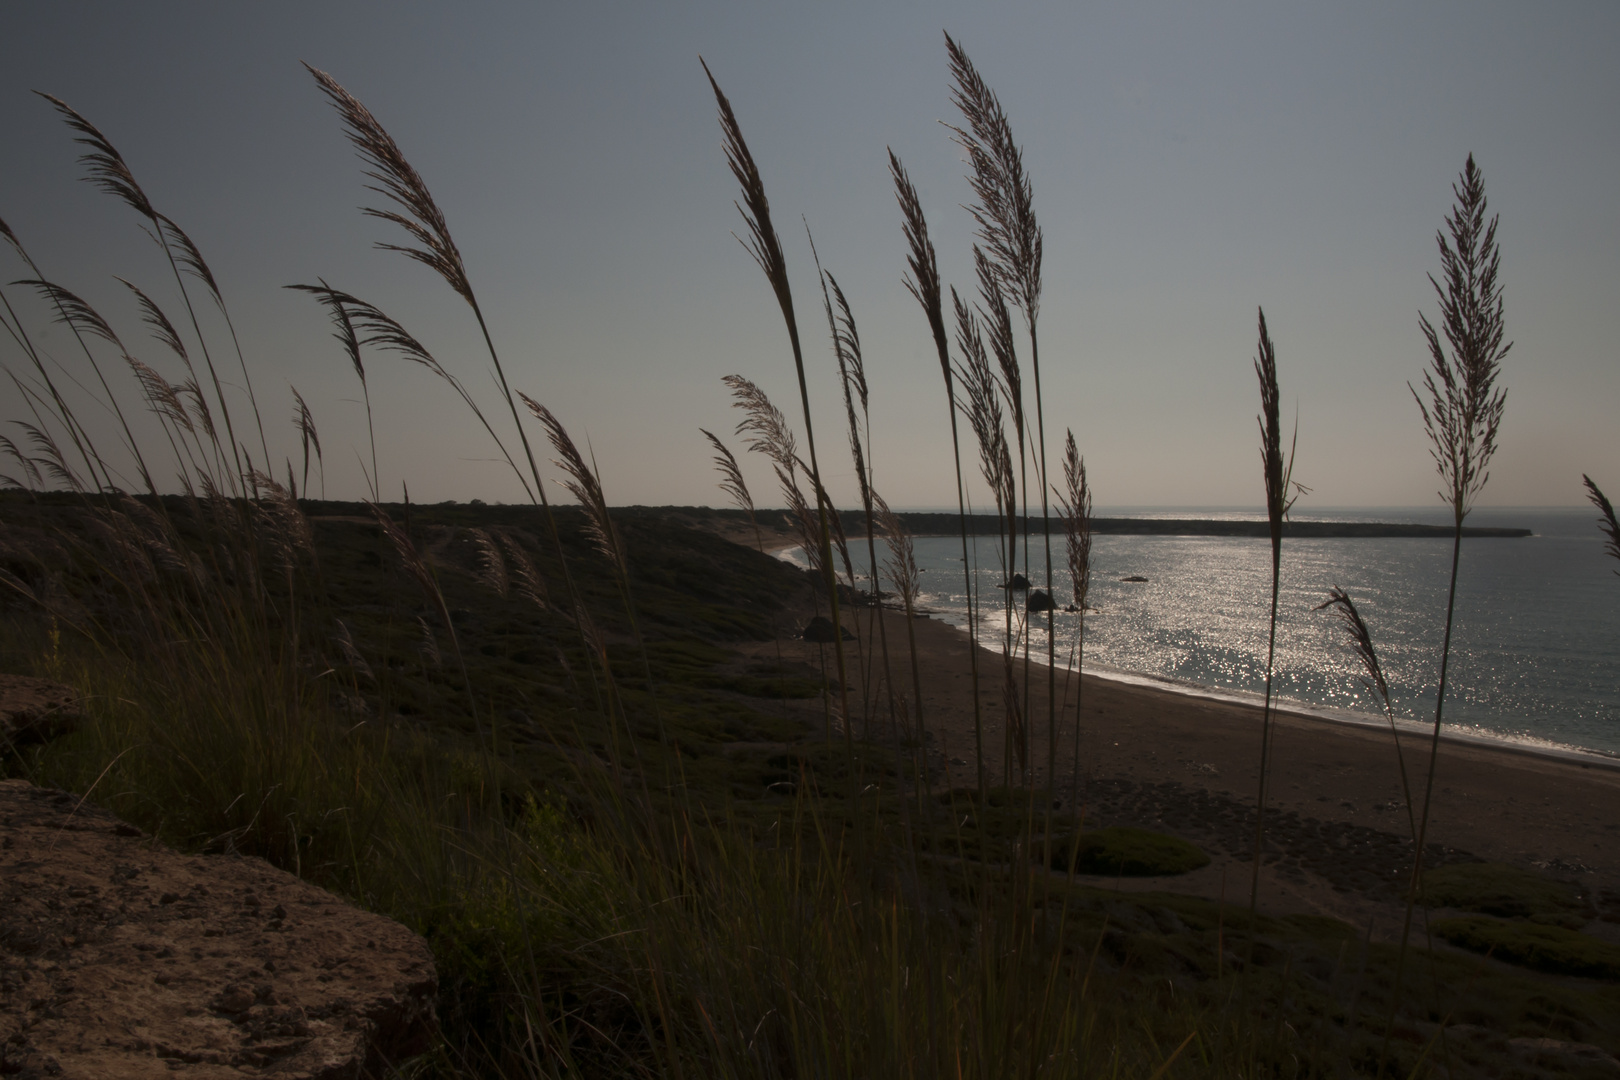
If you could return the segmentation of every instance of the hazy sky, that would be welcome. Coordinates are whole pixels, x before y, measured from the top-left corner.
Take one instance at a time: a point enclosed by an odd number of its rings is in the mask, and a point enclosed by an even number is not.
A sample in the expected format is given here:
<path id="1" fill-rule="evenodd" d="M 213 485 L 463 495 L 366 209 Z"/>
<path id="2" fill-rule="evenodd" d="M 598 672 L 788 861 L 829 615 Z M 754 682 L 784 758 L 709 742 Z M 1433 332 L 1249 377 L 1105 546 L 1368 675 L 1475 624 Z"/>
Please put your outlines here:
<path id="1" fill-rule="evenodd" d="M 300 59 L 330 72 L 373 110 L 424 177 L 446 214 L 515 385 L 548 405 L 595 454 L 612 503 L 719 503 L 700 425 L 728 435 L 735 418 L 719 378 L 735 371 L 758 381 L 799 426 L 791 353 L 768 285 L 730 232 L 740 226 L 701 54 L 729 94 L 763 174 L 792 269 L 811 373 L 820 453 L 836 497 L 854 502 L 837 389 L 801 215 L 856 308 L 871 378 L 877 484 L 896 506 L 954 503 L 944 392 L 921 311 L 902 286 L 905 253 L 884 147 L 900 154 L 924 197 L 947 282 L 972 284 L 964 167 L 940 120 L 952 120 L 942 30 L 961 40 L 1009 112 L 1032 179 L 1046 249 L 1042 344 L 1049 444 L 1073 427 L 1101 505 L 1258 505 L 1262 500 L 1256 437 L 1255 306 L 1263 305 L 1277 346 L 1284 407 L 1300 417 L 1296 476 L 1314 489 L 1300 508 L 1432 504 L 1436 481 L 1410 392 L 1426 361 L 1417 313 L 1436 309 L 1428 281 L 1454 178 L 1472 151 L 1498 213 L 1511 354 L 1502 367 L 1508 407 L 1485 505 L 1574 505 L 1582 472 L 1620 490 L 1620 198 L 1620 7 L 1612 3 L 1166 4 L 273 4 L 28 4 L 10 11 L 0 46 L 0 211 L 48 275 L 102 307 L 137 354 L 176 376 L 111 275 L 145 284 L 165 307 L 179 302 L 159 255 L 128 210 L 81 182 L 68 132 L 32 89 L 58 94 L 103 128 L 151 195 L 204 249 L 233 310 L 278 456 L 298 457 L 290 385 L 310 401 L 325 446 L 328 495 L 357 497 L 365 422 L 355 379 L 315 303 L 279 286 L 323 278 L 393 313 L 491 406 L 499 408 L 470 309 L 427 271 L 371 244 L 402 237 L 362 215 L 361 167 Z M 425 500 L 522 498 L 472 417 L 426 372 L 383 354 L 368 358 L 385 492 Z M 761 504 L 778 503 L 763 466 L 748 465 Z M 43 344 L 72 367 L 64 331 L 45 331 Z M 27 276 L 7 250 L 0 281 Z M 4 419 L 24 415 L 8 385 Z"/>

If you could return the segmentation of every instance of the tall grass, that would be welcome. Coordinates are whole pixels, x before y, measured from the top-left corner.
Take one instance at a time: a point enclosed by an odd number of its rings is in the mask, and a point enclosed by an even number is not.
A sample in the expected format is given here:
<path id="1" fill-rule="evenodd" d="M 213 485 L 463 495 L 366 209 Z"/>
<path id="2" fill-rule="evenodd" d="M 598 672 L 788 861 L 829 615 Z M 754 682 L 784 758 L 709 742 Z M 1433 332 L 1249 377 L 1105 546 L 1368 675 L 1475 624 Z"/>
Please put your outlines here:
<path id="1" fill-rule="evenodd" d="M 92 795 L 176 845 L 255 854 L 404 921 L 429 937 L 441 970 L 444 1039 L 417 1072 L 451 1076 L 1249 1076 L 1304 1071 L 1282 1031 L 1289 968 L 1251 1013 L 1231 1006 L 1221 923 L 1185 931 L 1174 978 L 1136 968 L 1110 920 L 1146 917 L 1050 874 L 1059 823 L 1047 798 L 1037 853 L 1028 675 L 1030 600 L 1016 612 L 1008 589 L 1002 680 L 1008 711 L 1001 784 L 1027 789 L 1010 817 L 1017 840 L 990 853 L 995 816 L 979 698 L 978 644 L 970 637 L 977 789 L 936 796 L 925 756 L 904 754 L 927 738 L 915 626 L 919 585 L 912 543 L 874 482 L 865 365 L 849 297 L 816 259 L 866 525 L 869 599 L 882 659 L 856 657 L 868 719 L 880 686 L 888 696 L 894 769 L 858 767 L 840 605 L 859 594 L 852 560 L 815 454 L 809 388 L 785 258 L 760 176 L 729 100 L 710 75 L 753 256 L 783 314 L 799 385 L 807 462 L 785 417 L 748 378 L 728 377 L 749 448 L 768 455 L 832 616 L 848 797 L 805 783 L 766 813 L 694 792 L 660 709 L 668 699 L 650 658 L 654 629 L 601 475 L 554 412 L 510 384 L 460 251 L 426 183 L 373 114 L 330 75 L 311 69 L 384 202 L 363 212 L 405 232 L 406 243 L 381 245 L 429 268 L 467 303 L 514 430 L 401 324 L 376 305 L 326 283 L 294 286 L 321 304 L 367 401 L 369 503 L 397 573 L 438 626 L 400 605 L 400 636 L 420 642 L 416 657 L 352 631 L 293 483 L 273 480 L 261 422 L 260 463 L 237 441 L 210 344 L 185 292 L 199 283 L 223 311 L 221 292 L 195 244 L 152 204 L 113 145 L 83 117 L 51 99 L 88 147 L 90 176 L 150 225 L 192 317 L 178 323 L 131 283 L 145 325 L 184 375 L 172 384 L 81 297 L 45 279 L 4 223 L 46 316 L 69 326 L 146 495 L 124 496 L 114 454 L 103 452 L 4 288 L 4 322 L 28 366 L 8 373 L 28 414 L 23 441 L 0 440 L 23 488 L 68 491 L 72 526 L 30 537 L 0 584 L 30 608 L 5 623 L 4 654 L 83 689 L 93 717 L 82 732 L 51 747 L 9 756 L 7 768 Z M 1020 152 L 999 102 L 955 40 L 945 42 L 974 196 L 976 305 L 951 289 L 957 357 L 947 336 L 943 283 L 918 193 L 896 155 L 889 158 L 908 248 L 906 285 L 923 308 L 947 393 L 970 619 L 978 618 L 957 413 L 968 417 L 997 509 L 1004 580 L 1016 575 L 1020 523 L 1030 571 L 1027 445 L 1041 497 L 1046 597 L 1054 596 L 1048 498 L 1057 496 L 1078 623 L 1074 666 L 1083 669 L 1092 493 L 1072 431 L 1065 441 L 1061 490 L 1047 476 L 1038 335 L 1042 241 Z M 399 355 L 431 371 L 474 416 L 546 523 L 549 551 L 482 523 L 468 530 L 482 588 L 561 629 L 588 668 L 546 743 L 570 769 L 545 783 L 523 773 L 473 672 L 440 564 L 404 509 L 384 506 L 365 355 Z M 442 634 L 477 742 L 394 721 L 397 669 L 446 663 Z M 1273 543 L 1273 621 L 1289 469 L 1281 461 L 1274 358 L 1261 315 L 1262 432 Z M 566 545 L 518 402 L 554 451 L 560 480 L 578 504 L 584 544 Z M 891 670 L 881 585 L 889 580 L 907 628 L 911 701 Z M 1054 617 L 1048 607 L 1047 783 L 1055 793 L 1060 737 Z M 705 430 L 726 489 L 759 533 L 754 502 L 731 450 Z M 1016 307 L 1028 337 L 1036 417 L 1030 439 L 1011 313 Z M 313 411 L 295 395 L 306 494 L 310 449 L 324 465 Z M 158 437 L 143 445 L 119 405 L 130 393 L 155 415 Z M 1083 713 L 1077 691 L 1070 811 L 1078 840 Z M 609 571 L 611 594 L 587 594 L 574 570 L 582 558 Z M 1481 470 L 1495 442 L 1487 377 L 1484 449 L 1461 460 Z M 613 661 L 626 636 L 639 654 L 642 685 Z M 1435 401 L 1453 388 L 1436 350 Z M 1026 663 L 1022 689 L 1012 667 L 1019 644 Z"/>
<path id="2" fill-rule="evenodd" d="M 1262 308 L 1258 313 L 1258 355 L 1254 363 L 1260 388 L 1261 412 L 1258 418 L 1271 555 L 1271 581 L 1265 685 L 1250 904 L 1251 921 L 1257 910 L 1264 837 L 1264 824 L 1272 733 L 1272 696 L 1280 577 L 1283 522 L 1292 504 L 1293 449 L 1285 459 L 1281 444 L 1280 404 L 1275 353 Z"/>
<path id="3" fill-rule="evenodd" d="M 1421 393 L 1408 384 L 1420 411 L 1441 485 L 1440 498 L 1452 510 L 1453 548 L 1433 726 L 1401 942 L 1402 965 L 1397 969 L 1396 996 L 1398 1000 L 1416 897 L 1421 882 L 1426 838 L 1435 783 L 1448 676 L 1463 523 L 1487 480 L 1505 404 L 1505 390 L 1496 386 L 1500 365 L 1513 345 L 1505 340 L 1502 287 L 1498 280 L 1500 255 L 1496 242 L 1497 216 L 1486 220 L 1487 203 L 1482 175 L 1470 154 L 1453 189 L 1454 205 L 1437 237 L 1444 284 L 1429 276 L 1439 304 L 1444 341 L 1425 315 L 1419 319 L 1430 357 Z"/>

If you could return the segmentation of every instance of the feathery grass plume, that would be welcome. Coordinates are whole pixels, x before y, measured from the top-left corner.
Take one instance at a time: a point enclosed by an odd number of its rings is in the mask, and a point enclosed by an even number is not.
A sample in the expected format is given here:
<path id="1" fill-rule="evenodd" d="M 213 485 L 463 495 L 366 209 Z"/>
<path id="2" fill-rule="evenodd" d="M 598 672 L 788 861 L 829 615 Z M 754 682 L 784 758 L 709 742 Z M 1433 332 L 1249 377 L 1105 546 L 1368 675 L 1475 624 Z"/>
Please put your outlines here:
<path id="1" fill-rule="evenodd" d="M 181 269 L 204 284 L 225 321 L 239 365 L 261 439 L 261 450 L 268 456 L 267 442 L 251 376 L 234 324 L 217 282 L 196 244 L 182 228 L 166 215 L 157 214 L 158 225 L 166 241 L 165 247 Z"/>
<path id="2" fill-rule="evenodd" d="M 1329 610 L 1343 622 L 1352 646 L 1366 673 L 1362 681 L 1365 687 L 1379 697 L 1391 729 L 1413 841 L 1417 840 L 1417 826 L 1408 775 L 1392 705 L 1389 688 L 1367 626 L 1350 596 L 1346 591 L 1335 585 L 1329 591 L 1329 599 L 1313 607 L 1315 611 Z"/>
<path id="3" fill-rule="evenodd" d="M 747 224 L 749 240 L 738 239 L 757 262 L 770 285 L 783 315 L 798 379 L 809 460 L 809 473 L 817 501 L 818 536 L 834 634 L 834 648 L 849 767 L 852 807 L 858 804 L 859 776 L 854 766 L 853 736 L 850 721 L 845 653 L 841 630 L 840 606 L 832 557 L 832 532 L 830 519 L 837 513 L 823 498 L 824 490 L 819 471 L 804 359 L 783 251 L 771 218 L 769 204 L 759 170 L 749 150 L 732 107 L 711 72 L 700 59 L 716 99 L 728 163 L 742 190 L 742 202 L 735 204 Z"/>
<path id="4" fill-rule="evenodd" d="M 17 462 L 22 471 L 24 482 L 20 482 L 9 476 L 5 477 L 14 487 L 31 491 L 43 486 L 44 482 L 38 466 L 33 459 L 23 453 L 13 440 L 6 436 L 0 435 L 0 450 Z"/>
<path id="5" fill-rule="evenodd" d="M 552 446 L 561 457 L 552 461 L 568 476 L 561 483 L 579 503 L 586 516 L 585 534 L 613 566 L 621 599 L 643 667 L 643 672 L 661 745 L 667 748 L 670 744 L 662 712 L 656 697 L 657 689 L 631 583 L 628 562 L 622 538 L 612 520 L 594 463 L 588 464 L 560 421 L 544 406 L 520 391 L 518 395 L 542 426 Z M 600 645 L 605 672 L 610 673 L 605 645 Z M 588 617 L 581 606 L 580 615 L 582 629 L 590 625 Z M 628 730 L 629 718 L 626 712 L 625 720 Z"/>
<path id="6" fill-rule="evenodd" d="M 427 664 L 436 668 L 442 665 L 442 655 L 438 645 L 436 636 L 426 620 L 418 615 L 417 620 L 419 624 L 420 634 L 418 646 L 418 652 Z"/>
<path id="7" fill-rule="evenodd" d="M 734 202 L 747 225 L 748 239 L 738 238 L 763 271 L 781 310 L 789 340 L 798 380 L 809 455 L 809 474 L 817 499 L 818 544 L 834 633 L 834 650 L 840 689 L 840 704 L 846 736 L 846 750 L 850 760 L 851 806 L 856 802 L 858 778 L 853 765 L 853 746 L 838 593 L 832 559 L 832 538 L 829 518 L 835 511 L 821 500 L 822 493 L 803 355 L 789 280 L 780 241 L 773 224 L 761 175 L 743 136 L 733 108 L 710 71 L 700 59 L 717 102 L 728 164 L 742 191 L 742 202 Z"/>
<path id="8" fill-rule="evenodd" d="M 733 406 L 744 411 L 745 419 L 739 422 L 734 430 L 737 435 L 746 436 L 747 450 L 764 454 L 779 468 L 791 474 L 798 468 L 799 460 L 794 436 L 783 415 L 771 402 L 763 390 L 751 381 L 739 375 L 723 376 L 722 381 L 732 392 L 734 399 Z"/>
<path id="9" fill-rule="evenodd" d="M 102 467 L 101 487 L 113 487 L 110 471 L 59 391 L 44 362 L 4 291 L 0 289 L 0 302 L 9 317 L 8 329 L 23 348 L 46 387 L 55 406 L 58 417 L 69 430 L 80 453 L 85 457 L 87 470 L 93 473 L 92 458 Z M 119 422 L 124 443 L 134 459 L 149 493 L 155 493 L 145 462 L 117 399 L 107 382 L 101 366 L 77 329 L 70 326 L 106 396 L 105 400 Z M 0 230 L 31 272 L 33 280 L 44 280 L 44 275 L 9 226 L 0 220 Z"/>
<path id="10" fill-rule="evenodd" d="M 1254 366 L 1260 387 L 1261 413 L 1257 418 L 1261 437 L 1261 454 L 1271 548 L 1271 592 L 1265 696 L 1262 717 L 1262 733 L 1250 910 L 1251 924 L 1257 912 L 1258 888 L 1264 833 L 1264 821 L 1272 728 L 1271 704 L 1275 653 L 1276 624 L 1280 584 L 1280 560 L 1283 522 L 1294 501 L 1289 496 L 1292 481 L 1293 451 L 1285 459 L 1281 449 L 1280 404 L 1274 344 L 1269 337 L 1263 309 L 1258 310 L 1258 354 Z"/>
<path id="11" fill-rule="evenodd" d="M 598 477 L 585 460 L 560 421 L 546 407 L 519 391 L 519 396 L 544 429 L 553 447 L 561 457 L 553 462 L 568 476 L 561 483 L 577 500 L 586 515 L 586 534 L 601 554 L 608 558 L 628 586 L 628 567 L 621 539 L 612 521 Z"/>
<path id="12" fill-rule="evenodd" d="M 712 460 L 722 477 L 719 487 L 730 497 L 735 505 L 746 513 L 757 534 L 756 510 L 755 505 L 737 461 L 733 454 L 718 437 L 706 429 L 700 428 L 701 433 L 706 437 L 716 452 Z M 763 553 L 762 541 L 758 543 Z"/>
<path id="13" fill-rule="evenodd" d="M 373 348 L 396 353 L 424 367 L 449 385 L 479 421 L 532 501 L 535 497 L 528 480 L 480 407 L 461 381 L 442 364 L 398 322 L 375 306 L 350 294 L 329 288 L 324 283 L 318 286 L 301 284 L 284 286 L 289 289 L 312 294 L 330 308 L 341 307 L 346 331 L 356 339 L 356 348 Z"/>
<path id="14" fill-rule="evenodd" d="M 1029 340 L 1036 410 L 1035 453 L 1039 475 L 1046 594 L 1051 596 L 1053 576 L 1050 537 L 1049 475 L 1047 469 L 1038 327 L 1042 283 L 1043 235 L 1034 213 L 1032 187 L 1004 108 L 959 44 L 945 34 L 952 84 L 952 100 L 967 126 L 946 125 L 953 133 L 953 140 L 967 152 L 971 169 L 968 179 L 976 201 L 969 207 L 992 274 L 1023 313 Z M 1057 701 L 1056 686 L 1055 613 L 1047 609 L 1048 730 L 1055 733 Z"/>
<path id="15" fill-rule="evenodd" d="M 1027 628 L 1027 614 L 1017 610 L 1011 585 L 1016 567 L 1017 535 L 1017 476 L 1012 466 L 1002 410 L 1005 388 L 990 365 L 977 320 L 953 287 L 952 291 L 957 347 L 964 359 L 958 362 L 956 370 L 962 398 L 958 405 L 967 418 L 979 444 L 981 474 L 994 495 L 998 518 L 998 550 L 1005 590 L 1003 641 L 1003 695 L 1006 713 L 1003 776 L 1011 784 L 1013 757 L 1018 759 L 1020 776 L 1028 773 L 1028 732 L 1011 659 Z"/>
<path id="16" fill-rule="evenodd" d="M 902 231 L 908 246 L 906 286 L 922 308 L 932 336 L 944 383 L 952 438 L 965 592 L 970 626 L 978 625 L 973 584 L 973 566 L 969 550 L 965 484 L 963 478 L 957 417 L 957 404 L 943 310 L 941 278 L 920 197 L 898 156 L 889 149 L 889 165 L 902 218 Z M 974 714 L 976 777 L 981 794 L 987 787 L 983 748 L 983 721 L 979 689 L 978 646 L 973 634 L 967 635 Z"/>
<path id="17" fill-rule="evenodd" d="M 335 620 L 337 631 L 334 638 L 345 661 L 356 674 L 375 683 L 375 677 L 371 668 L 354 643 L 350 629 L 342 619 Z"/>
<path id="18" fill-rule="evenodd" d="M 467 530 L 479 553 L 479 581 L 504 600 L 510 594 L 510 576 L 500 548 L 487 530 L 476 526 Z"/>
<path id="19" fill-rule="evenodd" d="M 379 247 L 401 253 L 435 271 L 471 307 L 529 468 L 529 481 L 518 475 L 528 498 L 542 508 L 577 623 L 583 615 L 582 599 L 574 584 L 568 561 L 527 431 L 519 415 L 517 397 L 511 389 L 492 336 L 443 215 L 424 182 L 374 115 L 329 74 L 304 64 L 342 118 L 348 138 L 368 167 L 366 175 L 378 183 L 367 187 L 392 202 L 399 210 L 363 208 L 363 214 L 399 225 L 419 247 L 378 243 Z M 460 384 L 439 369 L 480 421 L 516 473 L 517 467 L 484 415 Z M 374 491 L 381 485 L 374 476 Z"/>
<path id="20" fill-rule="evenodd" d="M 342 118 L 346 136 L 368 167 L 365 175 L 376 183 L 366 187 L 392 202 L 399 210 L 364 207 L 363 214 L 394 223 L 407 232 L 418 247 L 377 242 L 377 248 L 401 253 L 438 273 L 469 305 L 477 305 L 459 251 L 452 238 L 443 215 L 423 180 L 373 113 L 330 75 L 305 63 L 306 68 Z"/>
<path id="21" fill-rule="evenodd" d="M 1599 527 L 1606 537 L 1605 548 L 1606 552 L 1616 559 L 1620 559 L 1620 523 L 1609 500 L 1590 477 L 1583 473 L 1583 483 L 1587 490 L 1589 499 L 1600 512 Z M 1620 575 L 1620 570 L 1615 570 L 1616 575 Z"/>
<path id="22" fill-rule="evenodd" d="M 88 149 L 80 159 L 88 174 L 85 179 L 103 191 L 118 199 L 150 222 L 152 237 L 163 251 L 179 288 L 204 359 L 226 428 L 235 471 L 232 481 L 238 491 L 245 491 L 251 480 L 244 469 L 227 401 L 182 274 L 182 260 L 194 260 L 204 271 L 201 277 L 219 299 L 212 276 L 188 237 L 169 219 L 157 212 L 119 152 L 96 126 L 58 97 L 36 91 L 37 95 L 51 104 L 76 135 L 74 141 Z M 269 457 L 261 419 L 259 427 L 266 463 Z M 174 241 L 184 239 L 182 255 L 176 256 Z M 242 369 L 252 399 L 251 383 L 244 360 Z M 257 404 L 253 402 L 255 416 L 258 420 Z"/>
<path id="23" fill-rule="evenodd" d="M 1453 511 L 1454 529 L 1450 581 L 1429 758 L 1391 1005 L 1390 1030 L 1400 995 L 1413 912 L 1420 884 L 1446 695 L 1463 522 L 1487 480 L 1504 409 L 1506 391 L 1496 386 L 1501 364 L 1513 345 L 1505 339 L 1503 289 L 1498 280 L 1500 255 L 1496 242 L 1497 215 L 1486 221 L 1487 202 L 1481 173 L 1471 154 L 1452 189 L 1455 201 L 1441 231 L 1436 233 L 1445 284 L 1428 277 L 1439 302 L 1445 343 L 1424 314 L 1419 317 L 1430 361 L 1422 381 L 1428 402 L 1408 383 L 1420 410 L 1442 486 L 1439 496 Z"/>
<path id="24" fill-rule="evenodd" d="M 977 202 L 968 209 L 975 220 L 982 241 L 1005 288 L 1033 326 L 1038 315 L 1041 290 L 1043 236 L 1033 211 L 1032 188 L 1008 119 L 1000 103 L 959 44 L 946 33 L 945 38 L 953 83 L 952 100 L 968 126 L 945 125 L 954 133 L 954 141 L 967 152 L 972 171 L 968 178 Z"/>
<path id="25" fill-rule="evenodd" d="M 541 610 L 550 608 L 545 581 L 534 561 L 518 540 L 503 529 L 496 529 L 494 533 L 505 552 L 510 573 L 516 580 L 515 588 L 519 595 Z"/>
<path id="26" fill-rule="evenodd" d="M 898 721 L 886 627 L 882 612 L 879 564 L 876 549 L 876 525 L 868 451 L 870 435 L 869 393 L 859 333 L 850 304 L 834 274 L 822 268 L 812 238 L 811 245 L 822 289 L 824 311 L 837 363 L 845 410 L 848 442 L 860 494 L 868 558 L 870 617 L 865 639 L 869 646 L 875 632 L 879 648 L 876 656 L 871 655 L 869 647 L 862 663 L 863 716 L 872 716 L 873 666 L 882 661 L 882 684 L 887 693 L 891 733 L 898 739 Z M 909 804 L 901 799 L 902 822 L 906 835 L 910 835 Z M 850 579 L 852 595 L 858 598 L 851 564 Z M 834 520 L 842 526 L 841 516 L 834 514 Z M 864 437 L 861 420 L 867 424 Z M 899 742 L 895 746 L 898 761 Z"/>
<path id="27" fill-rule="evenodd" d="M 310 293 L 328 309 L 333 328 L 333 336 L 341 345 L 354 370 L 361 387 L 367 416 L 372 468 L 367 480 L 374 502 L 379 498 L 380 480 L 376 452 L 375 431 L 366 370 L 361 355 L 360 341 L 346 303 L 346 295 L 331 289 L 324 279 L 318 279 L 319 286 L 287 286 L 289 288 Z"/>
<path id="28" fill-rule="evenodd" d="M 303 458 L 303 487 L 307 493 L 311 446 L 319 466 L 323 501 L 325 497 L 324 486 L 324 459 L 317 429 L 311 412 L 301 394 L 296 387 L 291 387 L 297 408 L 294 419 L 295 426 L 300 435 Z"/>
<path id="29" fill-rule="evenodd" d="M 81 492 L 85 490 L 83 482 L 68 463 L 55 439 L 46 428 L 20 421 L 14 421 L 27 435 L 36 452 L 33 460 L 56 480 L 74 492 Z"/>
<path id="30" fill-rule="evenodd" d="M 316 558 L 313 531 L 308 520 L 287 488 L 267 475 L 260 473 L 252 477 L 262 496 L 253 503 L 255 516 L 261 524 L 257 533 L 269 541 L 271 549 L 278 554 L 288 575 L 292 575 L 299 554 L 307 555 L 312 560 Z"/>
<path id="31" fill-rule="evenodd" d="M 1071 811 L 1077 814 L 1079 805 L 1080 743 L 1084 683 L 1083 669 L 1085 618 L 1090 584 L 1092 535 L 1091 528 L 1092 495 L 1088 482 L 1084 459 L 1079 455 L 1072 430 L 1067 430 L 1063 465 L 1065 488 L 1057 493 L 1059 513 L 1064 527 L 1066 552 L 1077 618 L 1075 655 L 1077 684 L 1075 718 L 1075 740 L 1070 805 Z M 1055 757 L 1049 759 L 1049 769 L 1055 770 Z"/>

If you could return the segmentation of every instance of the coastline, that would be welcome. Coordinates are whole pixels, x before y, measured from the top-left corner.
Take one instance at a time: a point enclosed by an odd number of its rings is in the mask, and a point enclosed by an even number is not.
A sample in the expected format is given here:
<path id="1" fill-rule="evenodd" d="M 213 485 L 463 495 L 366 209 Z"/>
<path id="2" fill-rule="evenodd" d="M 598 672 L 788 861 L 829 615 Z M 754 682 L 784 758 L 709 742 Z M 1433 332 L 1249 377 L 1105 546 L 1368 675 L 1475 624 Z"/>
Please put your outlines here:
<path id="1" fill-rule="evenodd" d="M 1065 802 L 1075 792 L 1088 825 L 1135 824 L 1184 835 L 1210 852 L 1212 865 L 1182 878 L 1098 882 L 1114 889 L 1169 888 L 1212 898 L 1248 892 L 1262 707 L 1233 695 L 1088 670 L 1079 681 L 1065 669 L 1055 678 L 1061 715 L 1054 773 L 1048 778 L 1046 668 L 1031 666 L 1028 690 L 1029 761 L 1034 783 Z M 1261 904 L 1269 911 L 1314 913 L 1387 928 L 1400 899 L 1390 885 L 1410 863 L 1409 821 L 1388 721 L 1375 714 L 1332 715 L 1287 705 L 1273 711 L 1273 754 L 1267 803 L 1267 869 L 1261 879 Z M 1443 733 L 1428 834 L 1431 841 L 1458 858 L 1503 862 L 1580 881 L 1583 887 L 1620 892 L 1620 760 L 1457 733 Z M 976 721 L 965 631 L 938 617 L 912 619 L 922 691 L 923 748 L 934 792 L 977 787 L 976 746 L 981 740 L 990 784 L 1003 784 L 1008 742 L 1001 653 L 977 646 L 980 698 Z M 857 728 L 887 743 L 886 685 L 878 659 L 869 657 L 870 685 L 862 682 L 855 643 L 850 643 L 852 719 Z M 911 697 L 905 614 L 882 609 L 896 691 Z M 779 641 L 750 644 L 741 651 L 757 660 L 774 659 L 778 643 L 784 657 L 817 666 L 818 646 L 789 636 L 809 615 L 801 611 Z M 1400 744 L 1416 800 L 1429 764 L 1429 733 L 1401 728 Z M 819 736 L 824 722 L 819 699 L 781 705 Z M 871 608 L 858 609 L 862 640 L 875 640 Z M 1083 696 L 1076 750 L 1077 689 Z"/>
<path id="2" fill-rule="evenodd" d="M 1516 733 L 1493 731 L 1485 728 L 1453 725 L 1441 727 L 1441 744 L 1480 746 L 1519 754 L 1620 771 L 1620 754 Z M 1154 674 L 1114 668 L 1103 665 L 1087 665 L 1086 678 L 1225 703 L 1258 711 L 1264 708 L 1263 696 L 1259 693 L 1170 678 Z M 1389 719 L 1382 713 L 1324 705 L 1296 699 L 1273 697 L 1272 714 L 1389 733 Z M 765 539 L 765 554 L 802 566 L 791 554 L 801 546 L 796 539 L 784 533 Z M 1428 723 L 1397 717 L 1397 728 L 1403 740 L 1432 738 L 1432 728 Z M 918 612 L 967 636 L 968 627 L 951 615 L 937 609 L 919 608 Z M 1032 651 L 1031 663 L 1045 669 L 1045 658 Z M 999 651 L 980 640 L 980 649 L 999 658 Z M 1061 663 L 1057 670 L 1072 674 L 1073 669 Z"/>

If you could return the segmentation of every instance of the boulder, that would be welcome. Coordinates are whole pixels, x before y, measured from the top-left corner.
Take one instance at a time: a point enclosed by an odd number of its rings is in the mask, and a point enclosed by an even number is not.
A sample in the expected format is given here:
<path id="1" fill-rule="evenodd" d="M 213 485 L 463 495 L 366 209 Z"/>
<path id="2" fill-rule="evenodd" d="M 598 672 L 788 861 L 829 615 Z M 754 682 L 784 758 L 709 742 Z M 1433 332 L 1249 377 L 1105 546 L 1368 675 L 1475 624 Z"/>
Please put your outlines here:
<path id="1" fill-rule="evenodd" d="M 0 674 L 0 745 L 41 741 L 72 730 L 81 718 L 79 694 L 71 688 L 49 680 L 18 675 Z"/>
<path id="2" fill-rule="evenodd" d="M 1015 573 L 1010 582 L 999 585 L 998 588 L 1009 589 L 1016 591 L 1024 591 L 1029 589 L 1031 584 L 1027 578 L 1021 573 Z"/>
<path id="3" fill-rule="evenodd" d="M 1043 590 L 1036 589 L 1030 592 L 1026 601 L 1026 611 L 1033 612 L 1056 611 L 1058 607 L 1050 595 Z"/>
<path id="4" fill-rule="evenodd" d="M 425 941 L 395 921 L 363 911 L 256 858 L 229 855 L 187 856 L 169 850 L 118 818 L 69 794 L 10 780 L 0 781 L 0 1074 L 10 1077 L 136 1078 L 273 1076 L 287 1080 L 332 1080 L 374 1076 L 427 1048 L 435 1032 L 436 971 Z"/>
<path id="5" fill-rule="evenodd" d="M 835 629 L 833 623 L 825 617 L 817 615 L 809 622 L 801 633 L 802 640 L 818 643 L 831 643 L 835 641 Z M 841 631 L 843 640 L 854 640 L 854 636 L 845 628 L 840 625 L 837 629 Z"/>

